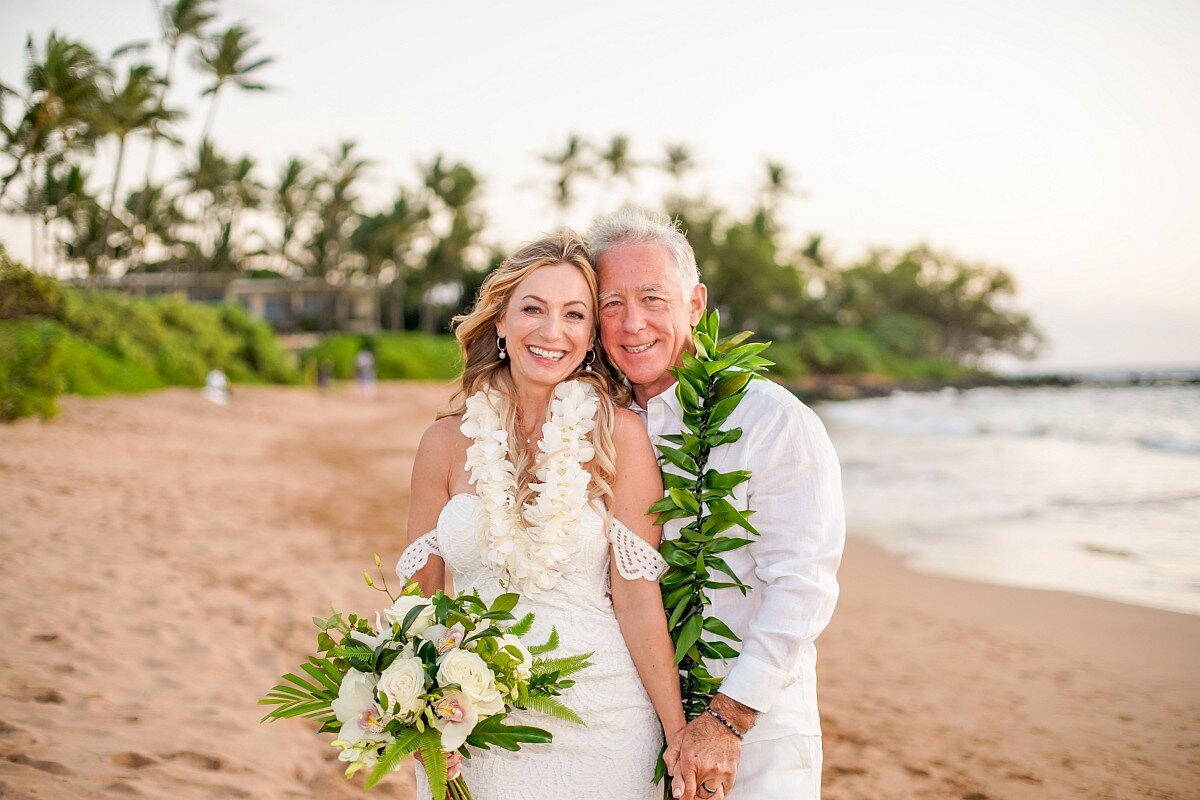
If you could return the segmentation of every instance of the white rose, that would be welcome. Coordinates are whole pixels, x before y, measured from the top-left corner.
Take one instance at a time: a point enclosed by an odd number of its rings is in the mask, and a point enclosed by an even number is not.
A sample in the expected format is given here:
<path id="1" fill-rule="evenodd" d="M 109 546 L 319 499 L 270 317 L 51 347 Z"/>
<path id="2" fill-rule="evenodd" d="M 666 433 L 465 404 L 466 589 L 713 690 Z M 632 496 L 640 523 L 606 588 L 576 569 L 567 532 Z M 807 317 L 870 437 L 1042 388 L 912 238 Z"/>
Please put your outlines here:
<path id="1" fill-rule="evenodd" d="M 377 688 L 389 702 L 388 709 L 398 716 L 406 716 L 422 711 L 425 701 L 420 696 L 424 693 L 426 676 L 422 661 L 417 658 L 397 658 L 379 677 Z"/>
<path id="2" fill-rule="evenodd" d="M 437 675 L 439 684 L 443 686 L 456 684 L 469 699 L 480 716 L 486 716 L 498 713 L 504 709 L 504 704 L 500 694 L 495 685 L 495 676 L 482 658 L 475 653 L 465 650 L 453 649 L 442 658 Z"/>
<path id="3" fill-rule="evenodd" d="M 424 610 L 418 614 L 406 633 L 409 637 L 418 635 L 435 622 L 435 613 L 433 607 L 426 598 L 416 595 L 405 595 L 396 599 L 392 607 L 384 611 L 384 615 L 388 622 L 402 624 L 410 610 L 416 607 L 425 606 Z"/>
<path id="4" fill-rule="evenodd" d="M 524 681 L 528 681 L 531 677 L 531 669 L 533 661 L 533 656 L 515 635 L 507 633 L 499 638 L 498 644 L 501 649 L 510 646 L 517 650 L 521 655 L 522 661 L 514 667 L 514 672 L 518 678 Z"/>

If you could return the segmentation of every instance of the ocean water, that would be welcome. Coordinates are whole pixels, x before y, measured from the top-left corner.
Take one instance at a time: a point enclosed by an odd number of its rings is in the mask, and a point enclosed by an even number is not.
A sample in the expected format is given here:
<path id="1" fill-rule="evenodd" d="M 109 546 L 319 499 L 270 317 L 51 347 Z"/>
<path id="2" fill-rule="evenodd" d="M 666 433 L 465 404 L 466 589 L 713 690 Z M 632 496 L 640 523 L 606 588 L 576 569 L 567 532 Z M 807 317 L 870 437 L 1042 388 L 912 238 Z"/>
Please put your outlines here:
<path id="1" fill-rule="evenodd" d="M 1063 590 L 1200 615 L 1200 385 L 1082 386 L 1068 388 L 947 390 L 930 394 L 899 393 L 889 397 L 822 405 L 817 409 L 827 425 L 842 462 L 849 529 L 907 557 L 908 563 L 919 570 L 1006 584 Z"/>

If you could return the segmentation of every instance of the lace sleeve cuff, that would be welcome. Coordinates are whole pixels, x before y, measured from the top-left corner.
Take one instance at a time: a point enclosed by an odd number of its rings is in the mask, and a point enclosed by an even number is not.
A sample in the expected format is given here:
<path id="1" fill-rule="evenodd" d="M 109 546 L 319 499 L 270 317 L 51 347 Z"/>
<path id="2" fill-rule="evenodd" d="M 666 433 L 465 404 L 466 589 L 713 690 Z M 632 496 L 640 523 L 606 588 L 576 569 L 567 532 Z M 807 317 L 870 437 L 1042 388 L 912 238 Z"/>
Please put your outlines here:
<path id="1" fill-rule="evenodd" d="M 409 545 L 403 553 L 396 567 L 397 574 L 403 580 L 407 580 L 416 572 L 425 566 L 430 556 L 443 557 L 437 542 L 437 530 L 435 529 L 423 535 Z"/>
<path id="2" fill-rule="evenodd" d="M 659 553 L 617 519 L 613 519 L 610 528 L 610 539 L 614 558 L 619 574 L 627 580 L 643 579 L 656 582 L 666 570 L 668 565 Z"/>

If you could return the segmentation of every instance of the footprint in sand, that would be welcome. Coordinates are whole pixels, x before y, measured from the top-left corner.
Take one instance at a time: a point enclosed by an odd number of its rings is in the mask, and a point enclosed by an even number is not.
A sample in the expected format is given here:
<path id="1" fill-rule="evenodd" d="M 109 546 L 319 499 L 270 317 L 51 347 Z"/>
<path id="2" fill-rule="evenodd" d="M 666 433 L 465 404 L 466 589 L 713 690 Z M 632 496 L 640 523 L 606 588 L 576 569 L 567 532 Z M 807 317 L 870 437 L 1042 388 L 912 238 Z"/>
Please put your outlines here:
<path id="1" fill-rule="evenodd" d="M 148 756 L 134 752 L 126 752 L 111 757 L 111 761 L 115 764 L 122 767 L 133 769 L 142 769 L 159 762 Z"/>
<path id="2" fill-rule="evenodd" d="M 221 770 L 224 765 L 220 758 L 190 751 L 182 751 L 165 755 L 166 759 L 174 761 L 183 761 L 199 768 L 210 770 Z"/>
<path id="3" fill-rule="evenodd" d="M 59 692 L 53 689 L 35 690 L 32 699 L 36 702 L 43 703 L 64 704 L 66 701 L 65 697 Z"/>
<path id="4" fill-rule="evenodd" d="M 30 767 L 49 774 L 58 775 L 69 775 L 73 772 L 64 765 L 56 762 L 32 759 L 23 754 L 14 754 L 4 757 L 10 762 L 16 764 Z"/>
<path id="5" fill-rule="evenodd" d="M 23 729 L 8 723 L 0 719 L 0 736 L 9 735 L 23 732 Z"/>

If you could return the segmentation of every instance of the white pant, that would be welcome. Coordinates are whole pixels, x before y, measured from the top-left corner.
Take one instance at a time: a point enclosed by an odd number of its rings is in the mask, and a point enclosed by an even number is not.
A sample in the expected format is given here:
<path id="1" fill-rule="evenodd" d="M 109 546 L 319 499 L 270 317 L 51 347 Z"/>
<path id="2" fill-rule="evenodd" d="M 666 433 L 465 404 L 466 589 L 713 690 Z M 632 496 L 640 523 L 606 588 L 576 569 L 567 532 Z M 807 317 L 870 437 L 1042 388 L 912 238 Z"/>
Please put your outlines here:
<path id="1" fill-rule="evenodd" d="M 730 800 L 819 800 L 821 791 L 822 757 L 822 736 L 794 735 L 778 739 L 751 742 L 743 745 L 733 790 L 725 796 Z"/>

